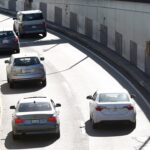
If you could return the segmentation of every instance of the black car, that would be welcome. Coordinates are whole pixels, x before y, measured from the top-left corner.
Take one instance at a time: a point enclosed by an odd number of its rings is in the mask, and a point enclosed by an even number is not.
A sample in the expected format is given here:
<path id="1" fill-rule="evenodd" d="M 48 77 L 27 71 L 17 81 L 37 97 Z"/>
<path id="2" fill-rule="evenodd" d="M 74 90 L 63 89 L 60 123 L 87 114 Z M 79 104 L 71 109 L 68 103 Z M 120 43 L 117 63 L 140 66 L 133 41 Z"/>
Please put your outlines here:
<path id="1" fill-rule="evenodd" d="M 14 31 L 8 30 L 10 31 L 0 31 L 0 52 L 5 52 L 9 53 L 7 52 L 14 53 L 19 53 L 20 51 L 20 47 L 19 40 L 17 36 Z"/>

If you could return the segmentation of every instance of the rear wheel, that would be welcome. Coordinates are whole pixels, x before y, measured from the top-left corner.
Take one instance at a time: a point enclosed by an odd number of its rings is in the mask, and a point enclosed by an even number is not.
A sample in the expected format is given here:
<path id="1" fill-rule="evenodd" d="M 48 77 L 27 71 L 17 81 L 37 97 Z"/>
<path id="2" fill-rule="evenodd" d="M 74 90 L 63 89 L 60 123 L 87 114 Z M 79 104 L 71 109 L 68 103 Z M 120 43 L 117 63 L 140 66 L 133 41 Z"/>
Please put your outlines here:
<path id="1" fill-rule="evenodd" d="M 56 134 L 55 133 L 56 138 L 60 138 L 60 128 L 58 128 L 58 130 Z"/>
<path id="2" fill-rule="evenodd" d="M 19 30 L 18 32 L 18 37 L 21 38 L 23 37 L 23 35 Z"/>
<path id="3" fill-rule="evenodd" d="M 43 37 L 46 37 L 47 36 L 47 32 L 43 32 L 45 33 L 42 33 Z"/>
<path id="4" fill-rule="evenodd" d="M 20 53 L 20 49 L 18 49 L 14 52 L 16 53 Z"/>
<path id="5" fill-rule="evenodd" d="M 135 122 L 131 122 L 131 128 L 134 129 L 136 128 L 136 120 Z"/>
<path id="6" fill-rule="evenodd" d="M 7 75 L 7 81 L 9 84 L 9 79 Z"/>
<path id="7" fill-rule="evenodd" d="M 9 82 L 9 86 L 10 88 L 14 88 L 14 82 L 10 81 L 12 82 Z"/>
<path id="8" fill-rule="evenodd" d="M 42 81 L 42 86 L 45 87 L 46 85 L 46 79 Z"/>
<path id="9" fill-rule="evenodd" d="M 12 136 L 14 140 L 18 140 L 20 137 L 20 136 L 13 133 Z"/>
<path id="10" fill-rule="evenodd" d="M 93 129 L 97 129 L 97 123 L 94 122 L 92 118 L 92 127 Z"/>

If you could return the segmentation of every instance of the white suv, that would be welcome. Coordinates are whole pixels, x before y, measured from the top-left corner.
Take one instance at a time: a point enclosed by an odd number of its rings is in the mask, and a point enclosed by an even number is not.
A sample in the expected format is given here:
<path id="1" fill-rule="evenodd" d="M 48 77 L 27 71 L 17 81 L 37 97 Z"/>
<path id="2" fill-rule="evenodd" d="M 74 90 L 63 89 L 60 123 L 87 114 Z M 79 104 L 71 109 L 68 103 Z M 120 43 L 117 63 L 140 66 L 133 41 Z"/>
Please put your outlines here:
<path id="1" fill-rule="evenodd" d="M 17 16 L 13 18 L 14 20 L 13 28 L 16 33 L 19 37 L 22 37 L 24 33 L 25 34 L 29 34 L 33 33 L 38 34 L 42 34 L 44 38 L 45 37 L 47 33 L 46 31 L 46 27 L 45 20 L 43 17 L 42 11 L 38 10 L 29 10 L 25 11 L 21 11 L 17 12 Z"/>

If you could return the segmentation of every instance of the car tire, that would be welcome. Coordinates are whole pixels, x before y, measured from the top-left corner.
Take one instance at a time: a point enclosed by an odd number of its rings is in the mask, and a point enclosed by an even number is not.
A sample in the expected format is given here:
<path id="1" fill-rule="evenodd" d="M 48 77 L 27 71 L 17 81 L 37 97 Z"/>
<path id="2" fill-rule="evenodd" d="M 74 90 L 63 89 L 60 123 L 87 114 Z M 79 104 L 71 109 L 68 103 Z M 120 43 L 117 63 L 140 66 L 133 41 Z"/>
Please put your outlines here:
<path id="1" fill-rule="evenodd" d="M 46 79 L 42 81 L 42 87 L 45 87 L 47 83 L 46 80 Z"/>
<path id="2" fill-rule="evenodd" d="M 136 128 L 136 122 L 131 122 L 131 128 L 134 129 Z"/>
<path id="3" fill-rule="evenodd" d="M 21 38 L 23 37 L 23 35 L 19 30 L 18 32 L 18 37 Z"/>
<path id="4" fill-rule="evenodd" d="M 15 135 L 14 133 L 12 134 L 13 140 L 17 140 L 21 137 L 19 135 Z"/>
<path id="5" fill-rule="evenodd" d="M 90 121 L 92 121 L 92 118 L 90 113 Z"/>
<path id="6" fill-rule="evenodd" d="M 16 53 L 20 53 L 20 49 L 18 49 L 14 52 Z"/>
<path id="7" fill-rule="evenodd" d="M 9 86 L 12 90 L 14 87 L 14 82 L 10 82 L 9 80 Z"/>
<path id="8" fill-rule="evenodd" d="M 43 32 L 45 33 L 42 33 L 43 37 L 46 37 L 47 36 L 47 32 Z"/>
<path id="9" fill-rule="evenodd" d="M 7 77 L 7 82 L 9 83 L 10 82 L 8 76 Z"/>
<path id="10" fill-rule="evenodd" d="M 58 130 L 55 135 L 56 138 L 60 138 L 60 128 L 58 128 Z"/>
<path id="11" fill-rule="evenodd" d="M 93 129 L 97 129 L 97 123 L 94 123 L 93 119 L 92 122 L 92 127 Z"/>

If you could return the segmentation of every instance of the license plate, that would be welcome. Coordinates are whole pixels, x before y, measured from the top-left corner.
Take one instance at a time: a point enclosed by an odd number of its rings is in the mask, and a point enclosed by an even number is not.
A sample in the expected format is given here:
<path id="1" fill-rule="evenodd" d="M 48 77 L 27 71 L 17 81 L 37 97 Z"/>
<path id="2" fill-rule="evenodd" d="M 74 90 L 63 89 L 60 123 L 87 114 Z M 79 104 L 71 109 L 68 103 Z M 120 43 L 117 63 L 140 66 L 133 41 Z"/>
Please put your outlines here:
<path id="1" fill-rule="evenodd" d="M 32 120 L 32 124 L 38 124 L 39 122 L 39 120 Z"/>
<path id="2" fill-rule="evenodd" d="M 22 70 L 22 73 L 32 73 L 34 71 L 30 69 L 31 70 Z"/>
<path id="3" fill-rule="evenodd" d="M 2 43 L 4 44 L 8 44 L 9 42 L 9 40 L 3 40 Z"/>
<path id="4" fill-rule="evenodd" d="M 46 119 L 40 119 L 40 124 L 44 124 L 48 122 L 47 121 Z"/>

